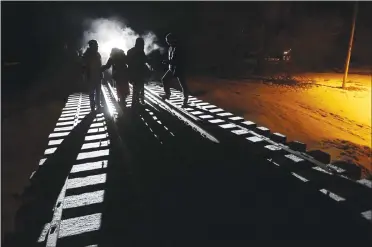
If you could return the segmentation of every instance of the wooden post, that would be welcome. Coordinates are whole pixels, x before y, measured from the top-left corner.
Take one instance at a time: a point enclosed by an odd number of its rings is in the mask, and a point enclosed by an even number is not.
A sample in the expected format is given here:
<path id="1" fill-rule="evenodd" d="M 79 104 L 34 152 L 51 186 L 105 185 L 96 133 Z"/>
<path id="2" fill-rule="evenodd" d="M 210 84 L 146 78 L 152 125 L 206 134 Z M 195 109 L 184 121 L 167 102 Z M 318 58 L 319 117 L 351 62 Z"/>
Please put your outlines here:
<path id="1" fill-rule="evenodd" d="M 345 88 L 345 86 L 348 74 L 349 66 L 351 55 L 351 54 L 353 43 L 355 28 L 356 19 L 358 8 L 358 2 L 357 0 L 354 6 L 353 20 L 351 32 L 349 44 L 347 58 L 346 58 L 344 75 L 343 80 L 342 88 Z"/>

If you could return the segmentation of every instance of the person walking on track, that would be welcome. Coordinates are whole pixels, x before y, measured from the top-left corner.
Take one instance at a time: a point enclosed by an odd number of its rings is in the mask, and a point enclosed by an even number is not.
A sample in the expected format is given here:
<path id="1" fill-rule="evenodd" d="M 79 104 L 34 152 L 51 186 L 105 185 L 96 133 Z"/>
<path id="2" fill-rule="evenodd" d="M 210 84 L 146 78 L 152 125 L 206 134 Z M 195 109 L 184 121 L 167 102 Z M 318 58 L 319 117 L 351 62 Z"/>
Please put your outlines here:
<path id="1" fill-rule="evenodd" d="M 98 44 L 96 40 L 90 40 L 88 43 L 89 46 L 83 55 L 83 66 L 86 76 L 87 81 L 89 85 L 89 90 L 90 106 L 92 111 L 96 110 L 100 110 L 101 106 L 101 81 L 102 77 L 101 66 L 102 66 L 100 53 L 98 51 Z"/>
<path id="2" fill-rule="evenodd" d="M 148 59 L 144 52 L 144 38 L 137 38 L 135 43 L 135 47 L 131 48 L 127 53 L 127 61 L 129 73 L 130 82 L 131 82 L 133 86 L 132 107 L 137 107 L 139 103 L 144 104 L 144 84 L 150 67 Z"/>
<path id="3" fill-rule="evenodd" d="M 186 106 L 188 102 L 189 92 L 185 77 L 184 71 L 185 67 L 184 55 L 182 51 L 178 41 L 172 33 L 169 33 L 166 37 L 166 41 L 169 46 L 168 53 L 168 60 L 162 63 L 168 65 L 168 69 L 164 75 L 161 80 L 163 84 L 165 95 L 162 95 L 163 100 L 170 98 L 171 94 L 170 87 L 170 83 L 173 78 L 176 77 L 179 83 L 182 88 L 183 94 L 183 106 Z"/>
<path id="4" fill-rule="evenodd" d="M 120 49 L 114 47 L 111 51 L 110 57 L 105 65 L 102 66 L 102 71 L 104 71 L 112 67 L 112 77 L 115 81 L 118 96 L 120 104 L 124 105 L 124 107 L 126 103 L 125 100 L 129 94 L 130 93 L 129 86 L 129 79 L 127 63 L 127 56 L 126 56 L 124 51 Z"/>

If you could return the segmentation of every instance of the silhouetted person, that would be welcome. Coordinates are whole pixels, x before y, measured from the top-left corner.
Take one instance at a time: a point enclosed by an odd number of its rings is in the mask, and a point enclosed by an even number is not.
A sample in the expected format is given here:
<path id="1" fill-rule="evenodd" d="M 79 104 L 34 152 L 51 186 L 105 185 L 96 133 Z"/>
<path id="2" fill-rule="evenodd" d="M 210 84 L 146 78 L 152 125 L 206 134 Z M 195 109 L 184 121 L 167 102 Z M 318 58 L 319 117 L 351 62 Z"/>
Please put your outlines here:
<path id="1" fill-rule="evenodd" d="M 94 111 L 96 106 L 98 111 L 101 107 L 100 101 L 101 85 L 102 74 L 101 69 L 102 64 L 101 61 L 101 56 L 98 50 L 98 44 L 96 40 L 90 40 L 88 43 L 89 46 L 83 55 L 83 65 L 85 69 L 86 77 L 89 87 L 90 94 L 89 92 L 91 110 Z"/>
<path id="2" fill-rule="evenodd" d="M 143 38 L 137 38 L 136 40 L 135 47 L 131 48 L 127 53 L 127 61 L 129 73 L 130 80 L 133 86 L 132 107 L 136 107 L 141 100 L 141 104 L 144 104 L 144 85 L 148 71 L 149 63 L 148 59 L 144 52 L 144 42 Z"/>
<path id="3" fill-rule="evenodd" d="M 162 97 L 164 100 L 169 99 L 171 94 L 170 87 L 170 83 L 172 78 L 176 77 L 181 85 L 183 92 L 184 99 L 183 102 L 183 106 L 187 105 L 189 94 L 188 87 L 185 79 L 184 70 L 184 56 L 175 36 L 170 32 L 166 37 L 166 41 L 169 46 L 168 55 L 168 60 L 163 62 L 164 64 L 168 64 L 168 69 L 164 76 L 162 77 L 161 81 L 162 81 L 165 93 Z"/>
<path id="4" fill-rule="evenodd" d="M 110 57 L 107 62 L 106 65 L 102 66 L 102 71 L 104 71 L 112 67 L 112 77 L 115 81 L 116 86 L 119 99 L 121 103 L 125 105 L 125 100 L 126 98 L 129 94 L 129 85 L 128 83 L 129 79 L 127 63 L 127 58 L 124 51 L 120 49 L 116 48 L 113 48 L 110 53 Z"/>

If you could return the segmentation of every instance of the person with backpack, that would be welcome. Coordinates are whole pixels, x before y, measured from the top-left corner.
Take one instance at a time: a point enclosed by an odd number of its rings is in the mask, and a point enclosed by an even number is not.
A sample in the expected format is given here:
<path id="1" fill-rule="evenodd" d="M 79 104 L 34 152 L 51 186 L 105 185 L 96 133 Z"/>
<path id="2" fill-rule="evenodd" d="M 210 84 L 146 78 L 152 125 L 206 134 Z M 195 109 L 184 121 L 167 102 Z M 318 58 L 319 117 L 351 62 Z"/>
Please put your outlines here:
<path id="1" fill-rule="evenodd" d="M 130 93 L 129 86 L 129 79 L 127 63 L 127 56 L 126 56 L 124 51 L 120 49 L 114 47 L 111 51 L 110 56 L 106 64 L 102 66 L 102 71 L 104 71 L 112 67 L 112 77 L 115 82 L 118 96 L 120 104 L 124 106 L 126 105 L 125 100 L 129 94 Z"/>
<path id="2" fill-rule="evenodd" d="M 96 40 L 90 40 L 88 43 L 89 47 L 87 49 L 84 53 L 82 58 L 84 71 L 86 75 L 86 79 L 88 83 L 89 90 L 90 106 L 92 111 L 101 109 L 101 81 L 102 77 L 101 66 L 102 66 L 100 53 L 98 51 L 98 44 Z"/>
<path id="3" fill-rule="evenodd" d="M 163 84 L 165 95 L 162 95 L 163 100 L 168 99 L 168 101 L 171 95 L 170 86 L 171 79 L 176 77 L 179 83 L 182 88 L 183 94 L 183 106 L 186 106 L 188 102 L 189 92 L 184 73 L 185 66 L 184 62 L 184 55 L 175 36 L 170 32 L 166 37 L 166 41 L 169 46 L 168 53 L 168 60 L 162 62 L 168 65 L 168 69 L 164 75 L 161 80 Z"/>

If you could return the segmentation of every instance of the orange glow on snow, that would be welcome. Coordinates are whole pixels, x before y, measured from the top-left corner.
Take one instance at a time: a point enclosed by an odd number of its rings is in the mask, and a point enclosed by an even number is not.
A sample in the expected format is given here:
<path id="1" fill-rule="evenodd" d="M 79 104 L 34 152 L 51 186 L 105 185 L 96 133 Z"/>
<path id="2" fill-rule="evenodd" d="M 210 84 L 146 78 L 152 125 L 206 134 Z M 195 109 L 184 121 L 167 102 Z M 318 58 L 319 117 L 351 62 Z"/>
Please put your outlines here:
<path id="1" fill-rule="evenodd" d="M 297 140 L 307 144 L 308 150 L 320 149 L 331 154 L 332 160 L 345 160 L 363 166 L 372 172 L 371 158 L 371 75 L 361 75 L 349 74 L 346 89 L 341 89 L 343 74 L 329 73 L 318 73 L 316 74 L 300 74 L 300 78 L 313 79 L 312 83 L 307 80 L 297 86 L 292 86 L 275 83 L 263 83 L 256 81 L 242 82 L 244 81 L 201 78 L 189 81 L 193 90 L 198 90 L 207 92 L 201 99 L 208 101 L 245 118 L 246 119 L 267 127 L 273 132 L 283 133 L 288 137 L 288 141 Z"/>

